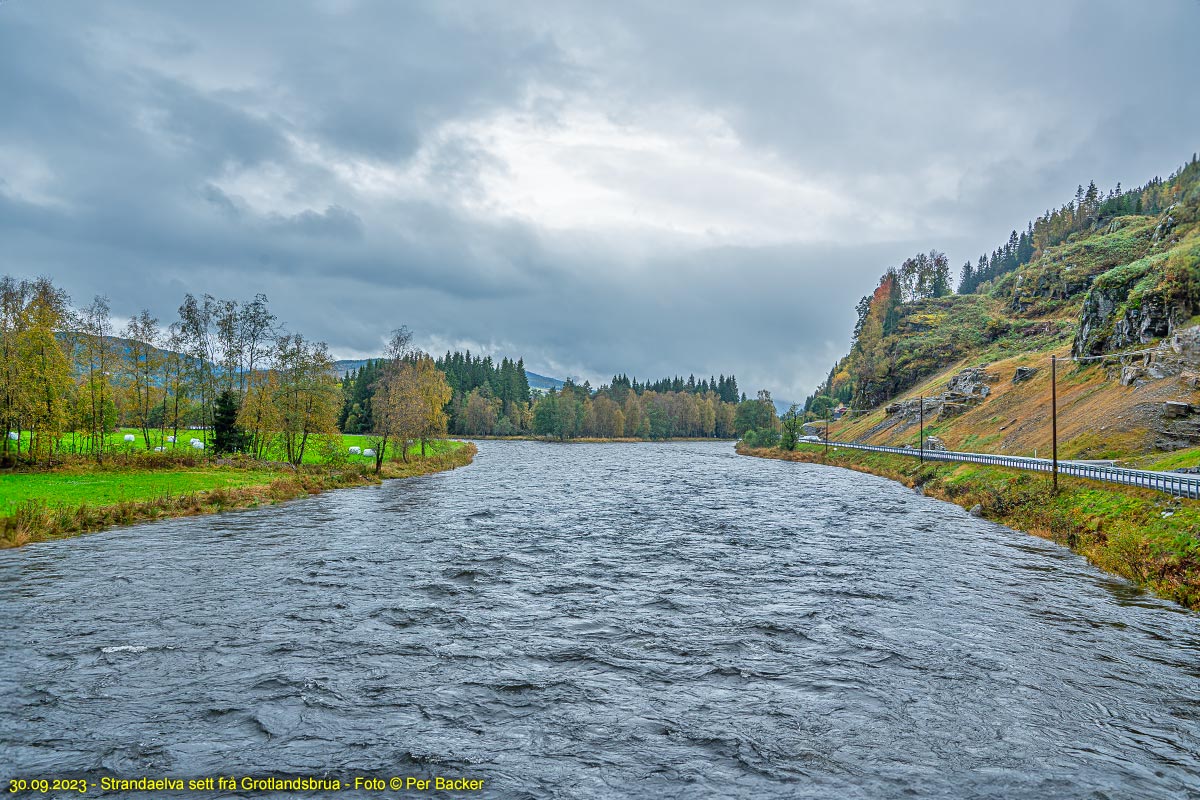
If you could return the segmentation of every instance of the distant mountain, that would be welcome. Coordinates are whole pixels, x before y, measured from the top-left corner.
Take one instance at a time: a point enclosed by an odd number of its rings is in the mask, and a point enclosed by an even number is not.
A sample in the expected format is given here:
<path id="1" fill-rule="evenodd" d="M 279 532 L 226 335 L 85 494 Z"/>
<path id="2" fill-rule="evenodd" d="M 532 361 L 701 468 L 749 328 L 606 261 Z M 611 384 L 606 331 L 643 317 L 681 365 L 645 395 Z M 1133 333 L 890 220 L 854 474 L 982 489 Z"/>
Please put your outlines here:
<path id="1" fill-rule="evenodd" d="M 340 379 L 350 372 L 359 369 L 371 359 L 359 359 L 357 360 L 338 360 L 334 362 L 334 367 L 335 375 Z"/>
<path id="2" fill-rule="evenodd" d="M 790 401 L 773 398 L 773 402 L 777 412 L 777 414 L 781 416 L 788 412 L 793 402 Z M 800 411 L 804 410 L 802 405 Z"/>
<path id="3" fill-rule="evenodd" d="M 561 389 L 565 382 L 561 380 L 526 371 L 527 380 L 531 389 L 537 389 L 548 390 L 553 387 L 556 391 Z"/>

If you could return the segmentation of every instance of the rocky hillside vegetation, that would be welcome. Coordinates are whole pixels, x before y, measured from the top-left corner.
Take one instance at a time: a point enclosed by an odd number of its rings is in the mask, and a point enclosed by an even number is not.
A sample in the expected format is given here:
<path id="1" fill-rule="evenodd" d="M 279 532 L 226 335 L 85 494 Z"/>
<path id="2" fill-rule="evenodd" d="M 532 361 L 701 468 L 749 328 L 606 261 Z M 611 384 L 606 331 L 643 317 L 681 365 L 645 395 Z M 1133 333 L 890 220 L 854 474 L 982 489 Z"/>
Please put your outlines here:
<path id="1" fill-rule="evenodd" d="M 829 405 L 846 402 L 853 410 L 833 424 L 833 437 L 891 444 L 916 444 L 921 406 L 928 430 L 949 448 L 1020 454 L 1049 454 L 1050 356 L 1057 356 L 1060 455 L 1067 457 L 1124 459 L 1177 468 L 1200 458 L 1200 414 L 1200 161 L 1194 158 L 1167 179 L 1155 179 L 1138 189 L 1101 192 L 1093 185 L 1080 188 L 1072 202 L 1029 223 L 1024 233 L 1014 232 L 1005 245 L 962 268 L 958 294 L 947 289 L 945 257 L 933 250 L 884 273 L 874 292 L 860 300 L 852 347 L 805 405 L 811 417 L 823 417 Z"/>

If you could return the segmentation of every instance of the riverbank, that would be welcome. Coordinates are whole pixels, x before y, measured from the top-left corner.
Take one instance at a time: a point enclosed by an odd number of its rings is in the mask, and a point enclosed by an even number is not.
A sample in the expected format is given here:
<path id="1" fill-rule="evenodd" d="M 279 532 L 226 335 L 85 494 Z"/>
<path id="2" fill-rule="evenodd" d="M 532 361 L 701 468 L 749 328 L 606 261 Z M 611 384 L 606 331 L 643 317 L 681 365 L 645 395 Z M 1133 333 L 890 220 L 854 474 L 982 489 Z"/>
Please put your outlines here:
<path id="1" fill-rule="evenodd" d="M 518 435 L 514 436 L 481 435 L 464 436 L 464 438 L 473 440 L 490 441 L 530 441 L 556 443 L 652 443 L 689 442 L 736 442 L 735 438 L 693 437 L 671 437 L 660 439 L 648 439 L 632 437 L 578 437 L 563 439 L 552 436 Z"/>
<path id="2" fill-rule="evenodd" d="M 737 453 L 748 456 L 831 465 L 886 477 L 910 487 L 920 487 L 924 494 L 971 509 L 979 505 L 979 513 L 987 519 L 1060 543 L 1087 557 L 1094 564 L 1193 610 L 1200 610 L 1200 501 L 1180 500 L 1150 490 L 1100 484 L 1082 479 L 1060 476 L 1058 494 L 1054 494 L 1046 475 L 985 465 L 925 462 L 893 454 L 833 448 L 826 458 L 823 446 L 803 445 L 795 451 L 738 447 Z"/>
<path id="3" fill-rule="evenodd" d="M 0 519 L 0 548 L 11 548 L 34 542 L 61 539 L 120 525 L 272 504 L 333 489 L 380 484 L 382 480 L 407 478 L 454 469 L 471 463 L 478 449 L 470 442 L 447 442 L 446 450 L 425 456 L 409 454 L 409 461 L 386 461 L 378 478 L 367 464 L 347 464 L 336 466 L 303 465 L 299 467 L 258 462 L 205 464 L 179 469 L 153 469 L 112 466 L 104 469 L 72 466 L 42 472 L 10 473 L 0 477 L 0 508 L 6 509 Z"/>

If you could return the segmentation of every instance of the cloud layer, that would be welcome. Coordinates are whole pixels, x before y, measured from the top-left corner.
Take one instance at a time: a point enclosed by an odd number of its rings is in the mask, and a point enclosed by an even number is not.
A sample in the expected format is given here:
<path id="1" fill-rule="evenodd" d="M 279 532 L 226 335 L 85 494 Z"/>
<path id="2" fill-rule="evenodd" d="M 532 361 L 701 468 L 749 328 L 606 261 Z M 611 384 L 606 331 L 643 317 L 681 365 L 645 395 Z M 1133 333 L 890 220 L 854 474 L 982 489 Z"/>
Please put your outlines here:
<path id="1" fill-rule="evenodd" d="M 534 371 L 601 380 L 620 370 L 639 375 L 737 373 L 744 387 L 799 400 L 846 347 L 855 299 L 870 289 L 881 270 L 918 250 L 944 249 L 957 265 L 1002 242 L 1011 228 L 1071 195 L 1079 182 L 1130 185 L 1170 171 L 1200 146 L 1200 100 L 1188 62 L 1200 21 L 1200 3 L 1172 0 L 1140 8 L 1114 2 L 985 4 L 853 2 L 821 7 L 780 4 L 403 4 L 365 1 L 56 3 L 12 0 L 0 5 L 0 272 L 53 275 L 80 302 L 104 292 L 124 316 L 144 307 L 170 319 L 184 291 L 243 297 L 264 291 L 281 318 L 348 357 L 377 353 L 387 329 L 407 323 L 430 350 L 460 347 L 523 356 Z"/>

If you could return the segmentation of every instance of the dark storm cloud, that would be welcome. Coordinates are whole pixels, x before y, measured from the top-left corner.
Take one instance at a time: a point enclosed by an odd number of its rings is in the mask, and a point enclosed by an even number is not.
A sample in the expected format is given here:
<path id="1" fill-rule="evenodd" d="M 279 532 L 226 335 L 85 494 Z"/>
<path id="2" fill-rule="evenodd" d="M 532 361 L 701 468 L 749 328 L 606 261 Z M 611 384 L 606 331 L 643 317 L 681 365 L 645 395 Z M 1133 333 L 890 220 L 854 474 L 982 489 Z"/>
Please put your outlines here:
<path id="1" fill-rule="evenodd" d="M 408 323 L 429 347 L 468 346 L 524 356 L 534 370 L 601 380 L 618 371 L 640 375 L 737 372 L 745 389 L 768 386 L 782 397 L 801 398 L 845 348 L 855 299 L 870 291 L 883 268 L 920 249 L 945 248 L 956 264 L 992 248 L 1030 217 L 1067 199 L 1080 181 L 1133 184 L 1169 171 L 1199 147 L 1200 102 L 1188 60 L 1200 18 L 1198 3 L 843 3 L 826 7 L 784 4 L 404 4 L 329 0 L 306 3 L 50 2 L 11 0 L 0 7 L 0 272 L 53 275 L 80 302 L 102 291 L 121 315 L 145 306 L 170 319 L 184 291 L 246 297 L 265 291 L 283 320 L 349 356 L 377 352 L 387 328 Z M 811 195 L 789 195 L 789 183 L 811 187 Z"/>

